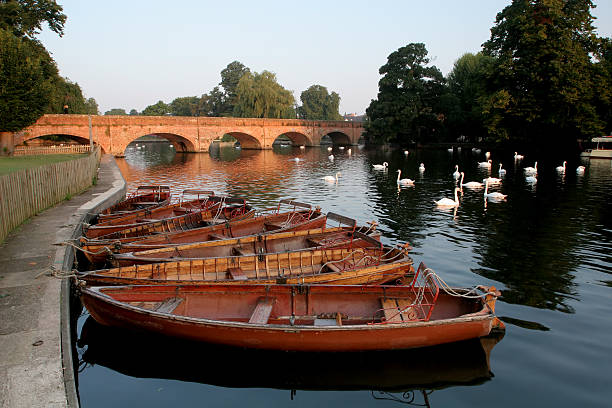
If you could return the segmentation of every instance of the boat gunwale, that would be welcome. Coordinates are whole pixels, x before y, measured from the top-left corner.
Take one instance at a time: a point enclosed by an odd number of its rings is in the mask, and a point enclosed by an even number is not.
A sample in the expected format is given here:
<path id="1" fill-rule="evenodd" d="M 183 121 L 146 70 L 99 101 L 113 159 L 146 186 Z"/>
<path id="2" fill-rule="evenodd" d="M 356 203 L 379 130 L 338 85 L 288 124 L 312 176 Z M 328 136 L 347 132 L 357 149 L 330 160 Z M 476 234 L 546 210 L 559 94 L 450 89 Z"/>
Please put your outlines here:
<path id="1" fill-rule="evenodd" d="M 239 322 L 192 317 L 160 312 L 132 305 L 116 300 L 110 296 L 103 293 L 104 288 L 118 290 L 119 286 L 99 286 L 97 287 L 87 287 L 83 289 L 91 296 L 119 308 L 165 320 L 171 320 L 181 323 L 187 323 L 225 328 L 247 329 L 257 331 L 278 331 L 296 333 L 301 331 L 314 332 L 349 331 L 405 329 L 415 327 L 425 327 L 452 324 L 478 322 L 489 320 L 493 321 L 497 317 L 481 297 L 478 302 L 483 306 L 479 311 L 448 319 L 441 319 L 425 321 L 420 320 L 396 323 L 385 322 L 339 326 L 335 325 L 325 326 L 303 325 L 282 325 L 278 324 Z M 163 285 L 128 285 L 123 287 L 141 286 L 154 287 Z M 398 288 L 398 286 L 379 285 L 368 288 L 386 287 Z M 339 288 L 344 287 L 356 288 L 355 285 L 334 285 Z M 468 288 L 452 288 L 456 291 L 459 290 L 469 292 Z M 299 285 L 276 285 L 280 286 L 301 286 Z"/>

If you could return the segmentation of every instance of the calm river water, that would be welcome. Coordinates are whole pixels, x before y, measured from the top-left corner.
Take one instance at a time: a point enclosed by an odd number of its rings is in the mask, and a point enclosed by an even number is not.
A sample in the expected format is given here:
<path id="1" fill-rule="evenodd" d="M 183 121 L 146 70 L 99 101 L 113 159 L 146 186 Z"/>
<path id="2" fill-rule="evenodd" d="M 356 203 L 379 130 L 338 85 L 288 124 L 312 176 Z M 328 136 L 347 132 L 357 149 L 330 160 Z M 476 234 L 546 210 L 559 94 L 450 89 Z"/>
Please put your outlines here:
<path id="1" fill-rule="evenodd" d="M 272 151 L 250 151 L 231 148 L 214 149 L 210 154 L 176 154 L 167 144 L 150 144 L 141 149 L 129 148 L 118 164 L 132 191 L 140 184 L 168 184 L 176 193 L 195 187 L 246 198 L 257 208 L 272 207 L 282 198 L 292 198 L 358 219 L 360 223 L 377 220 L 385 243 L 410 243 L 415 264 L 423 261 L 452 286 L 496 285 L 503 293 L 497 304 L 497 313 L 508 327 L 504 337 L 411 351 L 341 354 L 311 354 L 258 352 L 235 350 L 113 331 L 99 326 L 85 313 L 79 318 L 79 359 L 78 388 L 82 407 L 217 407 L 401 406 L 407 403 L 418 406 L 447 407 L 497 406 L 597 407 L 610 406 L 612 399 L 612 167 L 611 161 L 587 161 L 584 175 L 576 175 L 577 157 L 571 157 L 564 177 L 555 170 L 559 163 L 539 158 L 537 185 L 526 184 L 522 167 L 533 166 L 536 156 L 515 163 L 512 153 L 493 153 L 491 176 L 496 177 L 500 161 L 507 172 L 501 187 L 495 189 L 509 195 L 507 202 L 484 203 L 482 191 L 464 190 L 457 212 L 438 210 L 433 202 L 443 197 L 452 198 L 454 164 L 465 172 L 465 181 L 481 181 L 488 173 L 477 165 L 484 160 L 484 153 L 414 150 L 407 156 L 400 150 L 387 149 L 365 150 L 352 145 L 352 152 L 334 147 L 332 161 L 326 148 L 278 148 Z M 397 190 L 397 169 L 402 169 L 402 177 L 416 180 L 415 186 Z M 321 177 L 341 172 L 337 183 L 325 183 Z M 371 165 L 388 162 L 388 171 L 375 171 Z M 420 162 L 426 166 L 422 174 L 418 169 Z"/>

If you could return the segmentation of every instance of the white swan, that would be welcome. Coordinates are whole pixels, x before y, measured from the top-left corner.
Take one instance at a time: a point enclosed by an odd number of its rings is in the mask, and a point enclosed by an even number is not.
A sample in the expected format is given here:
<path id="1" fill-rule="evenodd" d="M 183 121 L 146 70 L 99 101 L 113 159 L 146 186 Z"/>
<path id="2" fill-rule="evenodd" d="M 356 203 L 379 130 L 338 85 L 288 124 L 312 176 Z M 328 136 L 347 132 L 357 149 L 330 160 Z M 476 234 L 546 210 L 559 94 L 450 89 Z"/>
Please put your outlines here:
<path id="1" fill-rule="evenodd" d="M 492 159 L 491 161 L 490 159 L 485 162 L 479 162 L 478 165 L 480 167 L 485 167 L 490 168 L 492 163 Z"/>
<path id="2" fill-rule="evenodd" d="M 555 167 L 558 172 L 562 172 L 564 173 L 566 169 L 566 163 L 568 162 L 564 161 L 562 165 L 562 166 Z"/>
<path id="3" fill-rule="evenodd" d="M 525 179 L 525 180 L 527 183 L 531 183 L 532 184 L 537 183 L 537 178 L 534 176 L 527 176 Z"/>
<path id="4" fill-rule="evenodd" d="M 455 179 L 459 179 L 461 175 L 461 174 L 458 170 L 458 165 L 455 165 L 455 172 L 453 173 L 452 174 Z"/>
<path id="5" fill-rule="evenodd" d="M 469 189 L 480 189 L 484 187 L 485 186 L 481 183 L 473 181 L 471 182 L 463 183 L 464 177 L 464 172 L 461 172 L 461 175 L 460 186 L 463 186 Z"/>
<path id="6" fill-rule="evenodd" d="M 347 151 L 348 155 L 351 155 L 352 154 L 352 150 L 350 147 Z"/>
<path id="7" fill-rule="evenodd" d="M 332 161 L 334 160 L 334 155 L 329 155 L 328 158 L 331 162 Z"/>
<path id="8" fill-rule="evenodd" d="M 537 160 L 534 165 L 534 167 L 525 167 L 524 170 L 525 174 L 528 175 L 533 175 L 537 174 Z"/>
<path id="9" fill-rule="evenodd" d="M 453 148 L 449 148 L 446 150 L 450 153 L 453 153 Z"/>
<path id="10" fill-rule="evenodd" d="M 449 199 L 447 198 L 443 198 L 439 200 L 434 202 L 437 206 L 444 207 L 456 207 L 460 204 L 459 203 L 457 192 L 459 191 L 459 188 L 455 188 L 454 193 L 454 200 Z"/>
<path id="11" fill-rule="evenodd" d="M 525 157 L 522 155 L 520 155 L 516 152 L 515 151 L 514 158 L 516 160 L 521 160 Z"/>
<path id="12" fill-rule="evenodd" d="M 578 166 L 576 170 L 576 173 L 579 174 L 583 174 L 585 171 L 585 166 Z"/>
<path id="13" fill-rule="evenodd" d="M 300 149 L 305 149 L 305 145 L 300 145 Z"/>
<path id="14" fill-rule="evenodd" d="M 425 168 L 424 163 L 421 163 L 419 167 L 419 171 L 422 172 L 426 171 L 425 170 Z"/>
<path id="15" fill-rule="evenodd" d="M 322 177 L 323 180 L 327 182 L 337 182 L 338 180 L 338 176 L 342 174 L 339 172 L 337 172 L 335 176 L 326 176 Z"/>
<path id="16" fill-rule="evenodd" d="M 498 174 L 501 178 L 502 177 L 506 174 L 506 170 L 502 168 L 502 163 L 499 164 L 499 169 Z"/>
<path id="17" fill-rule="evenodd" d="M 485 158 L 488 159 L 490 158 L 491 154 L 491 153 L 487 151 L 485 154 Z"/>
<path id="18" fill-rule="evenodd" d="M 297 157 L 294 158 L 290 160 L 293 160 L 291 161 L 299 162 L 301 159 Z"/>
<path id="19" fill-rule="evenodd" d="M 332 151 L 332 147 L 327 147 L 328 152 L 329 151 Z"/>
<path id="20" fill-rule="evenodd" d="M 344 146 L 340 146 L 339 148 L 340 150 L 344 150 L 346 148 Z"/>
<path id="21" fill-rule="evenodd" d="M 483 179 L 483 183 L 487 183 L 492 185 L 497 184 L 501 184 L 502 180 L 499 178 L 491 177 L 487 177 L 489 178 Z"/>
<path id="22" fill-rule="evenodd" d="M 401 179 L 400 178 L 401 174 L 401 170 L 398 169 L 397 171 L 398 173 L 397 184 L 403 186 L 414 186 L 414 180 L 408 179 L 409 178 Z"/>
<path id="23" fill-rule="evenodd" d="M 385 161 L 382 165 L 380 164 L 373 164 L 373 168 L 376 170 L 384 170 L 388 167 L 388 163 L 386 162 Z"/>
<path id="24" fill-rule="evenodd" d="M 505 200 L 507 197 L 507 195 L 497 192 L 488 193 L 488 188 L 489 184 L 487 181 L 485 184 L 484 198 L 486 199 L 499 200 Z"/>
<path id="25" fill-rule="evenodd" d="M 409 151 L 408 150 L 404 150 L 404 153 L 406 156 L 409 155 Z"/>

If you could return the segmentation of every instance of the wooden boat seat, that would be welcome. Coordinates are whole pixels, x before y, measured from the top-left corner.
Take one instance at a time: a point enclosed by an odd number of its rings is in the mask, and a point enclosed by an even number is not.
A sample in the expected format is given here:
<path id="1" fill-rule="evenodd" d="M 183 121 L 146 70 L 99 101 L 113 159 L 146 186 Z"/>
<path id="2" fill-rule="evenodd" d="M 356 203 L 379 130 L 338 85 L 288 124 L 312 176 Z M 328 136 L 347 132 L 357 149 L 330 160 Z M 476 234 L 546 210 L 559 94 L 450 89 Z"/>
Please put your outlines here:
<path id="1" fill-rule="evenodd" d="M 228 272 L 230 277 L 235 280 L 247 280 L 247 277 L 243 270 L 239 267 L 234 267 L 232 268 L 228 268 Z"/>
<path id="2" fill-rule="evenodd" d="M 166 313 L 170 314 L 182 303 L 184 299 L 183 298 L 173 297 L 174 298 L 169 298 L 160 303 L 157 307 L 154 308 L 155 311 L 162 313 Z"/>
<path id="3" fill-rule="evenodd" d="M 380 298 L 386 322 L 391 323 L 400 323 L 418 320 L 418 316 L 414 307 L 410 307 L 413 303 L 411 299 Z"/>
<path id="4" fill-rule="evenodd" d="M 254 309 L 249 320 L 249 323 L 261 324 L 265 324 L 267 323 L 271 313 L 275 299 L 270 297 L 263 297 L 258 300 L 257 304 Z"/>

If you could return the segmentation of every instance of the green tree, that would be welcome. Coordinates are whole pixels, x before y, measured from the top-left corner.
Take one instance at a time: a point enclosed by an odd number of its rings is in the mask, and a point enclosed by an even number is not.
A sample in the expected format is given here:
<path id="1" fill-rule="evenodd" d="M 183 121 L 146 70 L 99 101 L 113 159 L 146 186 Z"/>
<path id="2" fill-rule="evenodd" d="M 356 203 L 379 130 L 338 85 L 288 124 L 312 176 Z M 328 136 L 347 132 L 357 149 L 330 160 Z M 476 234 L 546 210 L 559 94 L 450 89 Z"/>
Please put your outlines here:
<path id="1" fill-rule="evenodd" d="M 449 93 L 446 97 L 444 112 L 446 117 L 446 125 L 454 138 L 463 134 L 471 140 L 475 141 L 487 135 L 485 126 L 483 122 L 482 104 L 487 95 L 485 85 L 486 77 L 492 66 L 494 59 L 481 53 L 476 54 L 466 53 L 456 61 L 451 72 L 447 75 L 447 83 Z"/>
<path id="2" fill-rule="evenodd" d="M 329 94 L 326 87 L 319 85 L 312 85 L 309 88 L 302 92 L 300 98 L 302 102 L 302 106 L 298 107 L 299 116 L 304 119 L 311 120 L 340 120 L 343 118 L 339 113 L 340 96 L 335 92 Z"/>
<path id="3" fill-rule="evenodd" d="M 97 103 L 95 99 L 93 98 L 88 98 L 85 102 L 84 104 L 86 112 L 85 111 L 86 114 L 97 115 L 99 114 L 99 108 Z"/>
<path id="4" fill-rule="evenodd" d="M 130 116 L 138 116 L 139 114 L 139 112 L 135 109 L 131 109 L 129 113 Z"/>
<path id="5" fill-rule="evenodd" d="M 171 113 L 170 107 L 162 101 L 161 100 L 156 103 L 157 104 L 147 106 L 142 112 L 142 115 L 149 116 L 162 116 Z"/>
<path id="6" fill-rule="evenodd" d="M 483 111 L 489 132 L 496 141 L 507 140 L 550 147 L 551 137 L 555 141 L 554 146 L 560 148 L 574 146 L 578 138 L 585 138 L 602 133 L 603 123 L 597 115 L 594 101 L 595 97 L 591 54 L 597 51 L 598 40 L 594 33 L 593 18 L 590 12 L 594 6 L 591 0 L 514 0 L 498 14 L 495 25 L 491 30 L 491 38 L 483 45 L 485 53 L 495 58 L 495 64 L 487 79 L 488 95 L 483 104 Z"/>
<path id="7" fill-rule="evenodd" d="M 0 28 L 0 131 L 17 131 L 34 123 L 43 113 L 49 102 L 51 85 L 48 76 L 48 72 L 54 64 L 49 65 L 50 57 L 41 55 L 39 47 L 31 40 L 19 38 L 6 30 Z"/>
<path id="8" fill-rule="evenodd" d="M 390 54 L 386 64 L 380 68 L 379 73 L 384 76 L 379 80 L 379 92 L 376 99 L 372 101 L 366 112 L 368 119 L 366 123 L 366 135 L 369 140 L 380 142 L 385 142 L 393 140 L 402 143 L 413 141 L 422 141 L 438 135 L 442 126 L 443 115 L 441 115 L 440 98 L 446 91 L 443 75 L 436 66 L 426 66 L 429 62 L 425 45 L 421 43 L 411 43 Z"/>
<path id="9" fill-rule="evenodd" d="M 191 97 L 180 97 L 173 100 L 169 105 L 171 113 L 176 116 L 194 116 L 199 115 L 199 98 L 195 96 Z"/>
<path id="10" fill-rule="evenodd" d="M 105 112 L 104 115 L 127 115 L 125 109 L 121 108 L 113 108 L 108 111 Z"/>
<path id="11" fill-rule="evenodd" d="M 64 113 L 64 106 L 67 105 L 69 113 L 74 114 L 97 114 L 97 104 L 94 99 L 95 106 L 94 106 L 84 98 L 82 91 L 78 83 L 72 83 L 69 79 L 58 76 L 53 79 L 50 102 L 46 108 L 45 113 Z"/>
<path id="12" fill-rule="evenodd" d="M 62 12 L 64 9 L 53 0 L 0 0 L 0 28 L 6 29 L 12 31 L 15 36 L 22 37 L 28 37 L 32 39 L 42 30 L 42 24 L 46 22 L 50 29 L 61 37 L 63 34 L 63 29 L 66 17 Z"/>
<path id="13" fill-rule="evenodd" d="M 295 100 L 291 91 L 285 89 L 277 82 L 275 74 L 264 70 L 261 74 L 248 72 L 243 75 L 238 84 L 236 91 L 237 96 L 236 103 L 234 110 L 234 116 L 239 117 L 264 118 L 295 118 L 296 113 L 294 108 Z"/>
<path id="14" fill-rule="evenodd" d="M 239 81 L 245 73 L 250 73 L 250 69 L 238 61 L 232 61 L 227 67 L 221 71 L 221 81 L 219 85 L 223 87 L 224 92 L 223 97 L 223 101 L 218 110 L 219 112 L 219 116 L 232 116 L 237 96 L 236 92 Z"/>

